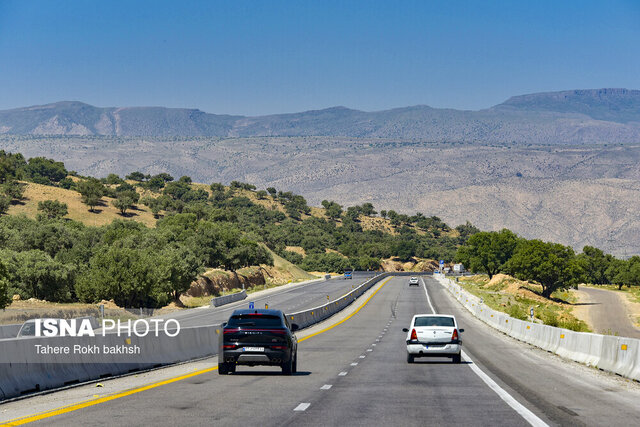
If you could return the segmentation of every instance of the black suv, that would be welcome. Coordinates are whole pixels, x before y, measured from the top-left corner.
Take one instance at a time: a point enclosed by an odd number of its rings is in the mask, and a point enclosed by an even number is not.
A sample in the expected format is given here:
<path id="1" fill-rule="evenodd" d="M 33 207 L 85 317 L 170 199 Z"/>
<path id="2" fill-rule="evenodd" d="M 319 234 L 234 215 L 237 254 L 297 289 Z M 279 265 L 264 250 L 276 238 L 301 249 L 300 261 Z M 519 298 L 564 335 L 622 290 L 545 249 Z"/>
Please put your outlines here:
<path id="1" fill-rule="evenodd" d="M 222 324 L 222 332 L 220 336 L 220 344 L 218 370 L 220 376 L 235 372 L 237 365 L 245 365 L 252 366 L 259 365 L 280 366 L 284 375 L 290 375 L 297 371 L 297 338 L 293 333 L 298 329 L 298 325 L 289 323 L 283 312 L 279 310 L 261 309 L 245 309 L 234 311 L 228 321 Z"/>

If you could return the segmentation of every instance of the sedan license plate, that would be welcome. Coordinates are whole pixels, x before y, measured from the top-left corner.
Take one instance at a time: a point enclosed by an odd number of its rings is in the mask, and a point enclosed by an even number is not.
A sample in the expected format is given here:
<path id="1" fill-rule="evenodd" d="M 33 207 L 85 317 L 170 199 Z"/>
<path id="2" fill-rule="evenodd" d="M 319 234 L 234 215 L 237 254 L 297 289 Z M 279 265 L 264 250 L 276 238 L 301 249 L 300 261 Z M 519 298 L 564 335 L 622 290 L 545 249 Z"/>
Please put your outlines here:
<path id="1" fill-rule="evenodd" d="M 264 347 L 244 347 L 243 350 L 245 352 L 264 352 Z"/>

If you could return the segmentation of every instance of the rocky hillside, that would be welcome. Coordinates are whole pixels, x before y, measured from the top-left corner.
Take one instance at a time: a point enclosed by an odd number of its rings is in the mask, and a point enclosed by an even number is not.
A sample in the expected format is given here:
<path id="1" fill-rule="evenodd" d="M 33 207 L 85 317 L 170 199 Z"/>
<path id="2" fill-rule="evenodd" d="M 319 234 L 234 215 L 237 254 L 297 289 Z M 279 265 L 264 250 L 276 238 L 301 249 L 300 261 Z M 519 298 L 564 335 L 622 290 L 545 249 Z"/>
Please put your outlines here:
<path id="1" fill-rule="evenodd" d="M 640 141 L 640 91 L 621 89 L 599 89 L 570 91 L 516 96 L 493 108 L 477 111 L 465 111 L 416 106 L 373 112 L 367 112 L 340 107 L 298 113 L 251 117 L 209 114 L 196 109 L 178 109 L 155 107 L 100 108 L 79 102 L 65 102 L 0 111 L 0 133 L 20 135 L 90 135 L 168 137 L 190 137 L 323 136 L 365 138 L 390 138 L 413 139 L 435 142 L 512 143 L 612 143 Z"/>

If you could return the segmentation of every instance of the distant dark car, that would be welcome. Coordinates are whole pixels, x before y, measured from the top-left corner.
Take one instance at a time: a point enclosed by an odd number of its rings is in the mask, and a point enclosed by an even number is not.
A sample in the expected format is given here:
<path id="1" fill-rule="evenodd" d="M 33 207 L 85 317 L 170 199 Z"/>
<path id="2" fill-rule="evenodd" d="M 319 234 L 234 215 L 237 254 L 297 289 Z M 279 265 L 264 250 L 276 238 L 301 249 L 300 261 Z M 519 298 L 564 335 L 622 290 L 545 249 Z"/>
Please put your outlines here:
<path id="1" fill-rule="evenodd" d="M 295 324 L 290 324 L 283 312 L 279 310 L 263 309 L 252 310 L 248 309 L 234 311 L 228 321 L 223 324 L 220 340 L 218 371 L 220 375 L 224 375 L 235 372 L 237 365 L 243 365 L 254 366 L 258 365 L 281 366 L 283 374 L 290 375 L 297 371 L 297 339 L 294 333 L 299 327 Z"/>
<path id="2" fill-rule="evenodd" d="M 344 274 L 344 279 L 351 279 L 353 278 L 352 274 L 352 271 L 345 271 Z"/>

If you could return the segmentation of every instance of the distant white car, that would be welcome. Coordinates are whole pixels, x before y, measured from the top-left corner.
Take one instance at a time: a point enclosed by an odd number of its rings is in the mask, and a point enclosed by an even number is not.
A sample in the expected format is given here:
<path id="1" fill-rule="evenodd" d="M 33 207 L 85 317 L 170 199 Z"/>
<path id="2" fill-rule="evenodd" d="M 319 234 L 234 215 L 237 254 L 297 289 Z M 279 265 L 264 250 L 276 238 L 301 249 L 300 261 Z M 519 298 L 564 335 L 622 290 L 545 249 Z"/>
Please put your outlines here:
<path id="1" fill-rule="evenodd" d="M 419 282 L 417 277 L 411 277 L 409 280 L 409 286 L 419 286 Z"/>
<path id="2" fill-rule="evenodd" d="M 459 329 L 456 319 L 453 315 L 434 314 L 418 314 L 413 317 L 409 328 L 404 328 L 403 331 L 407 333 L 406 343 L 407 345 L 407 363 L 413 363 L 415 358 L 420 357 L 451 357 L 454 363 L 460 363 L 461 359 L 462 341 L 460 335 L 465 329 Z"/>

